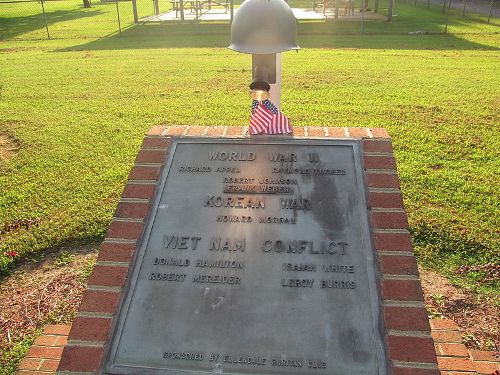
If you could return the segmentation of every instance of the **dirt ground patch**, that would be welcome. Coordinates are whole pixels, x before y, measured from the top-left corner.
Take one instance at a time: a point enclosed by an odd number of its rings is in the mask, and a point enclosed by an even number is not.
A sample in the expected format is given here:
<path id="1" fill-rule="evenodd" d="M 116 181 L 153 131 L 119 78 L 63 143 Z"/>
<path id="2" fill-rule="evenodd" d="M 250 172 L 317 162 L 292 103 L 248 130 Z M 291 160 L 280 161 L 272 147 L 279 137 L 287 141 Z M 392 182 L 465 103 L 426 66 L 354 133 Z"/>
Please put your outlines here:
<path id="1" fill-rule="evenodd" d="M 9 135 L 4 134 L 0 134 L 0 164 L 7 162 L 19 149 L 20 144 L 19 143 L 15 138 Z"/>
<path id="2" fill-rule="evenodd" d="M 96 246 L 68 250 L 62 249 L 46 256 L 41 262 L 27 262 L 18 267 L 13 273 L 0 283 L 0 355 L 7 350 L 16 342 L 33 333 L 47 323 L 70 323 L 80 302 L 88 277 L 97 257 Z"/>
<path id="3" fill-rule="evenodd" d="M 444 277 L 433 271 L 427 270 L 420 268 L 419 270 L 427 308 L 431 316 L 438 317 L 444 317 L 453 320 L 460 327 L 463 332 L 463 341 L 468 347 L 478 349 L 500 351 L 500 298 L 484 298 L 486 297 L 479 298 L 472 293 L 454 286 Z"/>
<path id="4" fill-rule="evenodd" d="M 18 269 L 0 283 L 0 354 L 10 348 L 12 344 L 33 333 L 47 323 L 66 323 L 70 324 L 80 303 L 87 279 L 97 258 L 97 245 L 85 247 L 62 249 L 45 256 L 44 260 L 37 262 L 27 262 L 18 267 Z M 479 299 L 473 294 L 453 286 L 446 278 L 432 271 L 420 269 L 420 273 L 427 307 L 433 317 L 444 317 L 454 320 L 462 330 L 465 344 L 470 347 L 498 351 L 500 347 L 500 302 L 492 299 Z"/>

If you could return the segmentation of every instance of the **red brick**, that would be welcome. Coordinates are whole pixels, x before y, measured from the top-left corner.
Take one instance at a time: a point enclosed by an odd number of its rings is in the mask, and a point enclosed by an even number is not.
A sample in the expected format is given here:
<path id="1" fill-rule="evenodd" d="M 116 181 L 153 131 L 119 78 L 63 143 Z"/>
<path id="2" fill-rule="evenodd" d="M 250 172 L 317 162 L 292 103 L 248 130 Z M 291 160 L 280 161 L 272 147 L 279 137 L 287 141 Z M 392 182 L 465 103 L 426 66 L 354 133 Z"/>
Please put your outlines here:
<path id="1" fill-rule="evenodd" d="M 436 345 L 438 349 L 438 354 L 442 356 L 447 356 L 468 357 L 469 353 L 465 345 L 456 343 L 438 343 Z"/>
<path id="2" fill-rule="evenodd" d="M 433 319 L 429 321 L 433 330 L 458 330 L 458 328 L 457 324 L 453 321 L 449 319 Z"/>
<path id="3" fill-rule="evenodd" d="M 408 223 L 407 216 L 405 212 L 371 212 L 371 222 L 374 228 L 379 229 L 408 229 Z"/>
<path id="4" fill-rule="evenodd" d="M 470 352 L 471 358 L 475 361 L 490 361 L 494 362 L 495 361 L 500 361 L 500 358 L 496 357 L 492 351 L 471 350 Z"/>
<path id="5" fill-rule="evenodd" d="M 57 369 L 60 361 L 58 360 L 57 360 L 48 359 L 44 360 L 41 367 L 40 368 L 41 371 L 48 371 L 55 372 Z"/>
<path id="6" fill-rule="evenodd" d="M 307 130 L 308 136 L 313 137 L 325 137 L 325 132 L 324 127 L 307 127 Z"/>
<path id="7" fill-rule="evenodd" d="M 225 127 L 223 126 L 210 126 L 207 131 L 206 136 L 217 137 L 219 137 L 223 135 L 225 130 Z"/>
<path id="8" fill-rule="evenodd" d="M 388 342 L 391 360 L 396 360 L 409 362 L 413 362 L 436 363 L 436 358 L 434 344 L 431 338 L 430 338 L 399 336 L 394 336 L 390 335 L 388 338 Z"/>
<path id="9" fill-rule="evenodd" d="M 341 138 L 346 137 L 345 129 L 342 127 L 329 127 L 327 130 L 328 136 L 330 137 Z"/>
<path id="10" fill-rule="evenodd" d="M 120 287 L 124 286 L 126 279 L 128 271 L 128 267 L 119 267 L 107 266 L 95 265 L 93 272 L 89 279 L 88 283 L 89 285 L 112 286 L 116 286 Z"/>
<path id="11" fill-rule="evenodd" d="M 156 186 L 155 184 L 127 184 L 122 195 L 123 198 L 150 199 L 153 196 Z"/>
<path id="12" fill-rule="evenodd" d="M 393 151 L 392 145 L 391 141 L 385 140 L 364 139 L 366 140 L 363 140 L 363 148 L 364 152 L 373 152 L 388 153 L 392 153 Z"/>
<path id="13" fill-rule="evenodd" d="M 385 169 L 396 170 L 396 162 L 394 157 L 390 156 L 382 156 L 364 155 L 363 159 L 364 161 L 364 169 Z"/>
<path id="14" fill-rule="evenodd" d="M 399 189 L 400 187 L 399 180 L 397 174 L 381 173 L 367 173 L 367 183 L 369 187 L 376 188 L 392 188 Z"/>
<path id="15" fill-rule="evenodd" d="M 130 261 L 133 255 L 135 248 L 135 244 L 113 243 L 107 242 L 103 242 L 101 245 L 98 256 L 98 261 L 128 262 Z"/>
<path id="16" fill-rule="evenodd" d="M 245 127 L 237 126 L 230 126 L 228 127 L 227 128 L 226 135 L 229 136 L 238 136 L 240 137 L 244 135 L 245 134 L 246 126 Z"/>
<path id="17" fill-rule="evenodd" d="M 451 331 L 446 331 L 442 330 L 440 331 L 436 331 L 432 330 L 432 336 L 436 343 L 461 343 L 462 341 L 462 336 L 460 332 L 455 330 Z"/>
<path id="18" fill-rule="evenodd" d="M 42 363 L 42 359 L 36 358 L 24 358 L 20 363 L 18 367 L 19 370 L 38 370 L 40 367 Z"/>
<path id="19" fill-rule="evenodd" d="M 33 358 L 56 359 L 60 359 L 63 348 L 58 347 L 36 346 L 32 346 L 29 350 L 27 354 L 28 358 L 32 357 Z"/>
<path id="20" fill-rule="evenodd" d="M 350 127 L 349 129 L 348 127 L 349 137 L 354 138 L 369 138 L 369 133 L 368 133 L 366 128 L 358 127 Z"/>
<path id="21" fill-rule="evenodd" d="M 117 207 L 115 214 L 116 217 L 123 218 L 130 218 L 143 219 L 145 218 L 149 208 L 149 204 L 145 203 L 120 202 Z"/>
<path id="22" fill-rule="evenodd" d="M 190 126 L 186 134 L 186 135 L 193 136 L 199 136 L 204 134 L 207 127 L 205 126 Z"/>
<path id="23" fill-rule="evenodd" d="M 380 251 L 413 251 L 411 240 L 409 233 L 376 233 L 372 236 L 374 237 L 375 248 Z"/>
<path id="24" fill-rule="evenodd" d="M 68 335 L 70 330 L 71 326 L 67 325 L 49 325 L 47 326 L 46 326 L 43 332 L 44 334 L 49 335 Z"/>
<path id="25" fill-rule="evenodd" d="M 161 135 L 166 128 L 165 126 L 161 126 L 157 125 L 158 126 L 153 126 L 152 128 L 148 130 L 147 135 L 153 136 L 157 135 Z"/>
<path id="26" fill-rule="evenodd" d="M 423 301 L 422 290 L 419 282 L 415 280 L 390 280 L 382 280 L 382 295 L 385 300 L 417 301 Z"/>
<path id="27" fill-rule="evenodd" d="M 303 127 L 294 127 L 293 130 L 293 136 L 296 137 L 304 137 L 305 135 L 305 128 Z"/>
<path id="28" fill-rule="evenodd" d="M 439 368 L 440 370 L 461 371 L 475 371 L 475 366 L 473 362 L 466 358 L 452 357 L 438 357 L 437 359 Z"/>
<path id="29" fill-rule="evenodd" d="M 403 368 L 393 367 L 393 370 L 392 375 L 440 375 L 440 371 L 436 369 L 432 369 L 410 368 Z"/>
<path id="30" fill-rule="evenodd" d="M 369 207 L 374 208 L 404 208 L 403 200 L 401 192 L 368 192 L 368 201 Z"/>
<path id="31" fill-rule="evenodd" d="M 160 172 L 160 167 L 140 166 L 134 166 L 131 171 L 129 175 L 129 180 L 144 180 L 155 181 L 158 179 Z"/>
<path id="32" fill-rule="evenodd" d="M 384 315 L 386 327 L 387 329 L 415 331 L 429 331 L 430 329 L 427 313 L 425 308 L 401 307 L 384 307 Z"/>
<path id="33" fill-rule="evenodd" d="M 63 347 L 67 345 L 67 336 L 58 336 L 57 341 L 56 340 L 55 346 L 58 346 Z"/>
<path id="34" fill-rule="evenodd" d="M 54 346 L 59 336 L 49 335 L 42 334 L 42 335 L 37 338 L 34 343 L 34 345 L 43 346 Z"/>
<path id="35" fill-rule="evenodd" d="M 108 335 L 111 325 L 112 319 L 102 318 L 77 317 L 73 320 L 71 331 L 69 337 L 70 340 L 77 340 L 99 342 L 104 342 Z"/>
<path id="36" fill-rule="evenodd" d="M 119 293 L 108 292 L 98 291 L 93 291 L 87 290 L 84 295 L 82 302 L 79 308 L 79 311 L 89 312 L 104 313 L 114 314 L 116 310 L 118 303 L 119 297 Z"/>
<path id="37" fill-rule="evenodd" d="M 67 346 L 64 351 L 61 361 L 59 365 L 58 371 L 90 372 L 96 372 L 100 366 L 103 353 L 103 348 L 89 347 Z"/>
<path id="38" fill-rule="evenodd" d="M 142 230 L 143 224 L 138 222 L 126 222 L 114 220 L 111 224 L 108 229 L 107 238 L 123 239 L 127 239 L 134 240 L 138 239 L 140 235 Z"/>
<path id="39" fill-rule="evenodd" d="M 140 150 L 137 155 L 136 160 L 135 158 L 135 163 L 161 163 L 165 162 L 166 150 Z"/>
<path id="40" fill-rule="evenodd" d="M 390 136 L 386 129 L 382 128 L 372 128 L 370 129 L 374 138 L 390 138 Z"/>
<path id="41" fill-rule="evenodd" d="M 395 275 L 418 275 L 416 260 L 414 256 L 403 256 L 379 255 L 379 262 L 382 273 L 386 274 Z"/>
<path id="42" fill-rule="evenodd" d="M 169 126 L 163 134 L 165 134 L 169 136 L 180 136 L 184 134 L 187 128 L 188 127 L 184 125 L 181 125 L 177 126 Z"/>
<path id="43" fill-rule="evenodd" d="M 141 148 L 155 148 L 168 149 L 168 148 L 171 144 L 171 139 L 164 137 L 145 137 L 142 143 Z"/>
<path id="44" fill-rule="evenodd" d="M 479 374 L 493 374 L 496 370 L 500 370 L 500 366 L 498 363 L 490 362 L 475 362 L 475 366 L 476 370 Z"/>

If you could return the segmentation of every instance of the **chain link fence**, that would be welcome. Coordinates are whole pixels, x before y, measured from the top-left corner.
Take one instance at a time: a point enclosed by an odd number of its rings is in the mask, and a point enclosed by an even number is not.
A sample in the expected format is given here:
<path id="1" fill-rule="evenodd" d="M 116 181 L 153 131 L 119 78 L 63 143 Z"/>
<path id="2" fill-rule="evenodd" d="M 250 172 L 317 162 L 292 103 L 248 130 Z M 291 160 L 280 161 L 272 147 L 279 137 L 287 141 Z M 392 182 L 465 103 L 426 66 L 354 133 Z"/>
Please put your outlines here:
<path id="1" fill-rule="evenodd" d="M 171 15 L 176 13 L 173 9 L 180 0 L 0 0 L 0 40 L 17 39 L 62 39 L 99 38 L 115 34 L 138 23 L 146 23 L 159 22 L 163 19 L 180 20 Z M 484 24 L 498 25 L 500 15 L 499 0 L 396 0 L 331 0 L 289 0 L 289 6 L 306 14 L 313 14 L 317 16 L 316 20 L 298 20 L 305 25 L 298 30 L 308 30 L 307 22 L 314 21 L 330 23 L 333 33 L 340 34 L 371 33 L 387 33 L 391 34 L 412 33 L 432 34 L 454 32 L 453 25 L 463 25 L 465 19 L 473 19 Z M 386 27 L 380 27 L 380 22 L 395 21 Z M 469 29 L 462 29 L 455 32 L 474 32 L 474 26 Z M 241 0 L 235 0 L 233 7 L 237 8 Z M 162 18 L 162 15 L 171 14 L 170 18 Z M 229 20 L 226 14 L 227 19 L 223 21 L 227 24 Z M 496 32 L 490 28 L 487 32 Z"/>
<path id="2" fill-rule="evenodd" d="M 156 8 L 154 0 L 134 0 L 136 12 L 133 11 L 133 0 L 105 0 L 96 2 L 91 0 L 0 0 L 0 40 L 11 39 L 56 39 L 79 38 L 97 38 L 119 32 L 124 28 L 128 27 L 150 16 L 154 15 L 156 11 L 169 11 L 169 5 L 168 1 L 162 1 L 160 9 Z M 134 13 L 137 14 L 138 20 L 134 19 Z"/>

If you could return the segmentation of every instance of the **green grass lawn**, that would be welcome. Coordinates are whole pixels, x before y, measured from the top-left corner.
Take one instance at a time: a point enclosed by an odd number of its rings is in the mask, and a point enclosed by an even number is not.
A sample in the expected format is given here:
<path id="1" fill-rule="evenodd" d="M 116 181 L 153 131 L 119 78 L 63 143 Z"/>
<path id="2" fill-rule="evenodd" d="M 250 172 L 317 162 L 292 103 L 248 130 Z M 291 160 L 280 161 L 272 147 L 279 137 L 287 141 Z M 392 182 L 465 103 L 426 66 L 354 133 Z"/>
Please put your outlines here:
<path id="1" fill-rule="evenodd" d="M 145 24 L 126 28 L 120 38 L 112 24 L 115 4 L 99 4 L 88 10 L 73 7 L 57 22 L 51 23 L 51 30 L 63 40 L 31 40 L 36 35 L 43 35 L 43 24 L 14 25 L 19 21 L 0 16 L 0 66 L 0 135 L 12 137 L 19 145 L 19 151 L 10 161 L 0 161 L 0 228 L 34 218 L 38 224 L 2 232 L 0 236 L 0 268 L 3 276 L 22 260 L 71 241 L 96 241 L 103 237 L 110 221 L 145 131 L 156 124 L 217 125 L 246 125 L 251 102 L 247 93 L 251 62 L 249 57 L 226 49 L 229 39 L 229 27 L 225 24 Z M 486 295 L 500 291 L 499 281 L 481 283 L 481 272 L 455 272 L 460 266 L 499 263 L 500 117 L 500 40 L 497 25 L 483 23 L 480 18 L 452 18 L 446 35 L 407 35 L 407 31 L 422 30 L 439 34 L 444 30 L 445 16 L 440 13 L 398 4 L 395 22 L 368 22 L 365 28 L 367 35 L 359 35 L 359 23 L 304 23 L 299 26 L 301 52 L 284 54 L 282 108 L 296 127 L 313 125 L 387 127 L 393 139 L 404 196 L 420 264 L 439 270 L 457 284 Z M 10 250 L 18 253 L 14 257 L 7 255 Z"/>

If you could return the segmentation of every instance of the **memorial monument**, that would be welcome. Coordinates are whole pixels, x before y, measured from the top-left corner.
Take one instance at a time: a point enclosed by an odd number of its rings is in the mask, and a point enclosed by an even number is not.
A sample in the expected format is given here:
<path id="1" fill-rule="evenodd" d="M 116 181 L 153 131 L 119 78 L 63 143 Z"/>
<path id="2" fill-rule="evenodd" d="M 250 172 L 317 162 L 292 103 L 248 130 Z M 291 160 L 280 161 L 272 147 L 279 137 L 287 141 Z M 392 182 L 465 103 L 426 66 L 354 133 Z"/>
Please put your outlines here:
<path id="1" fill-rule="evenodd" d="M 294 136 L 248 136 L 248 127 L 154 127 L 145 138 L 104 243 L 60 364 L 59 373 L 203 375 L 201 374 L 438 375 L 436 359 L 414 259 L 390 141 L 384 129 L 318 127 L 294 129 Z M 273 78 L 279 75 L 272 54 L 285 51 L 281 48 L 259 51 L 267 55 L 253 57 L 253 100 L 266 100 Z M 243 6 L 271 7 L 267 15 L 273 21 L 272 8 L 287 13 L 283 0 L 247 0 Z M 287 48 L 296 46 L 294 34 Z"/>

